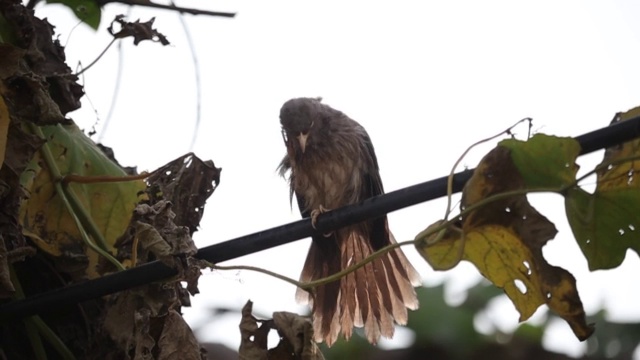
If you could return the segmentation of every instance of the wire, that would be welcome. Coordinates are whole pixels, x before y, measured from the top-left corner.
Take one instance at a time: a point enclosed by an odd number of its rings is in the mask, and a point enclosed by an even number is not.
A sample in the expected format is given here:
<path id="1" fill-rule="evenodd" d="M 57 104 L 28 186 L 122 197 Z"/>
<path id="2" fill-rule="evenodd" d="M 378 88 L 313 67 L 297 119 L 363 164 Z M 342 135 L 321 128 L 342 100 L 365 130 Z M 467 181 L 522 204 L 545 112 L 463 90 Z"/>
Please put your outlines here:
<path id="1" fill-rule="evenodd" d="M 177 15 L 179 19 L 185 35 L 191 54 L 193 65 L 194 74 L 196 89 L 196 117 L 191 142 L 189 147 L 189 151 L 193 151 L 199 130 L 201 122 L 202 94 L 202 89 L 199 63 L 194 42 L 187 24 L 182 13 L 178 13 Z M 173 1 L 171 3 L 174 7 L 175 5 Z"/>
<path id="2" fill-rule="evenodd" d="M 448 177 L 443 177 L 371 198 L 357 204 L 347 206 L 321 215 L 317 218 L 316 229 L 313 228 L 309 218 L 244 236 L 206 247 L 199 250 L 196 257 L 206 260 L 214 264 L 257 252 L 305 238 L 315 234 L 322 234 L 403 208 L 445 196 Z M 104 276 L 93 280 L 75 284 L 4 304 L 0 308 L 0 322 L 5 322 L 17 318 L 54 311 L 60 306 L 78 303 L 168 278 L 177 275 L 177 271 L 158 261 L 154 261 L 134 268 Z M 629 141 L 640 136 L 640 116 L 576 137 L 582 148 L 581 155 Z M 473 169 L 454 174 L 453 180 L 453 192 L 459 192 L 473 173 Z"/>

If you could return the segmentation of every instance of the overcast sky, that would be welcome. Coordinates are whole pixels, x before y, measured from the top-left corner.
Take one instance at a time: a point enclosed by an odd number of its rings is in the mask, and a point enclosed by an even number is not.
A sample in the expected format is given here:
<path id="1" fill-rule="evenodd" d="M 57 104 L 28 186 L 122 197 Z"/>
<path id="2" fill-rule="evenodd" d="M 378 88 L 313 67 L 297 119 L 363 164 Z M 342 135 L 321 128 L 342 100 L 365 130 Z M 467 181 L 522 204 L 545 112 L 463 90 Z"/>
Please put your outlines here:
<path id="1" fill-rule="evenodd" d="M 300 219 L 297 210 L 290 210 L 287 184 L 274 172 L 284 152 L 278 117 L 280 105 L 290 97 L 323 96 L 327 103 L 351 116 L 367 129 L 375 146 L 387 192 L 445 175 L 468 145 L 502 130 L 523 117 L 534 117 L 534 131 L 573 137 L 607 125 L 615 113 L 640 105 L 640 3 L 633 1 L 463 1 L 220 1 L 211 10 L 238 11 L 236 19 L 185 16 L 200 67 L 202 91 L 202 116 L 194 149 L 199 156 L 223 168 L 221 184 L 209 201 L 195 242 L 201 247 Z M 155 26 L 173 43 L 167 47 L 146 42 L 135 48 L 128 39 L 122 46 L 123 65 L 116 106 L 111 108 L 118 70 L 119 53 L 114 46 L 82 79 L 88 96 L 83 99 L 83 109 L 69 115 L 86 130 L 94 126 L 105 145 L 113 147 L 119 162 L 150 171 L 189 151 L 196 120 L 196 86 L 192 56 L 177 14 L 135 7 L 130 19 L 156 17 Z M 620 269 L 590 273 L 566 223 L 561 196 L 537 196 L 530 199 L 561 231 L 544 249 L 549 262 L 574 273 L 588 314 L 606 305 L 612 320 L 640 321 L 637 286 L 628 284 L 640 271 L 638 256 L 630 252 Z M 250 298 L 259 312 L 304 310 L 295 304 L 293 286 L 250 271 L 205 273 L 193 309 L 185 309 L 185 318 L 196 327 L 206 322 L 205 340 L 224 341 L 233 348 L 239 344 L 238 315 L 224 315 L 212 321 L 202 309 L 217 306 L 239 308 Z M 115 14 L 126 13 L 128 8 L 109 4 L 97 33 L 76 22 L 68 10 L 58 5 L 38 6 L 38 16 L 50 18 L 67 49 L 70 67 L 89 64 L 111 40 L 105 29 Z M 260 266 L 297 279 L 305 257 L 309 239 L 224 263 Z M 444 215 L 444 200 L 438 200 L 390 214 L 390 225 L 398 240 L 407 240 Z M 446 273 L 433 272 L 412 248 L 404 249 L 428 285 L 447 280 L 449 301 L 460 302 L 463 290 L 480 279 L 474 267 L 467 262 Z M 507 299 L 497 299 L 477 321 L 480 330 L 513 330 L 519 316 Z M 565 323 L 557 323 L 545 336 L 546 346 L 578 356 L 585 351 Z M 478 148 L 461 164 L 472 168 L 493 145 Z M 412 337 L 401 330 L 396 338 L 380 346 L 404 346 Z M 582 170 L 592 167 L 602 159 L 602 153 L 581 159 Z M 203 1 L 182 1 L 183 6 L 203 6 Z M 111 109 L 110 123 L 104 128 Z"/>

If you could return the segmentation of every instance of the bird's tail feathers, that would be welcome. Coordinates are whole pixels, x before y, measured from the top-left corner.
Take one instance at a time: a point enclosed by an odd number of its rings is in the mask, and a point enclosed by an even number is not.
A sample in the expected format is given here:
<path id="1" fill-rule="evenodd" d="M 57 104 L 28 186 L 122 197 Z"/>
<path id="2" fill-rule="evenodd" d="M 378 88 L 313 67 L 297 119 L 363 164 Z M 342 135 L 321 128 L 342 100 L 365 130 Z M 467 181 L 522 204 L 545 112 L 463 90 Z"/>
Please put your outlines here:
<path id="1" fill-rule="evenodd" d="M 316 288 L 315 297 L 299 288 L 295 296 L 299 302 L 308 303 L 312 306 L 315 341 L 325 341 L 329 347 L 336 341 L 340 332 L 348 339 L 352 335 L 353 327 L 363 327 L 367 340 L 375 345 L 381 336 L 391 338 L 395 331 L 394 323 L 406 324 L 408 317 L 407 309 L 418 309 L 418 300 L 413 286 L 420 285 L 420 277 L 401 250 L 397 248 L 377 258 L 338 280 Z M 311 246 L 301 277 L 301 281 L 310 281 L 328 276 L 360 262 L 369 256 L 374 252 L 368 239 L 368 235 L 356 226 L 336 231 L 333 238 L 322 239 L 332 243 L 336 246 L 324 246 L 330 244 L 324 242 L 322 248 L 314 241 Z M 391 234 L 390 242 L 396 242 Z M 328 251 L 334 254 L 321 254 Z"/>

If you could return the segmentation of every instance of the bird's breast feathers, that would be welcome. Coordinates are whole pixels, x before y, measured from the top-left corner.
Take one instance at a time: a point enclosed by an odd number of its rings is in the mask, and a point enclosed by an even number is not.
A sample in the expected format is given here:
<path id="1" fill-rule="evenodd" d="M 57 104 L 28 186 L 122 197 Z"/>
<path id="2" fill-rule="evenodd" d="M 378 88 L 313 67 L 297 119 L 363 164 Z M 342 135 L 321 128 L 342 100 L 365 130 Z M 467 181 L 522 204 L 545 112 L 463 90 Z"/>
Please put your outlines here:
<path id="1" fill-rule="evenodd" d="M 358 159 L 349 157 L 344 154 L 325 154 L 328 156 L 314 156 L 318 154 L 307 153 L 304 160 L 293 165 L 294 181 L 293 186 L 295 192 L 303 196 L 306 203 L 304 207 L 308 210 L 318 209 L 321 205 L 326 208 L 333 209 L 357 202 L 360 188 L 362 183 L 362 171 Z"/>

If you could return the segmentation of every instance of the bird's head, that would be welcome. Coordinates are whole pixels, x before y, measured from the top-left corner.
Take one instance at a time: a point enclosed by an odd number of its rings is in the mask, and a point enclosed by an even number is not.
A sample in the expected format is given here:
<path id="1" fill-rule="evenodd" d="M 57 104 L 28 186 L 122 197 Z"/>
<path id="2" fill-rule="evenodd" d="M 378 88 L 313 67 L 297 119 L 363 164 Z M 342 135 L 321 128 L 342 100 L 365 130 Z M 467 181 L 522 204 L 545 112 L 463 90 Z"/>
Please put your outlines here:
<path id="1" fill-rule="evenodd" d="M 280 113 L 280 120 L 282 127 L 282 135 L 290 155 L 302 156 L 309 148 L 313 148 L 318 138 L 317 134 L 322 124 L 323 105 L 321 103 L 321 98 L 297 98 L 287 101 L 282 107 Z"/>

